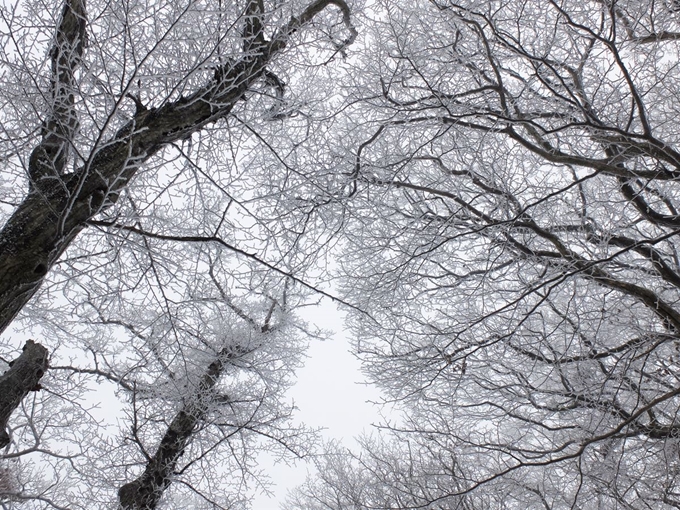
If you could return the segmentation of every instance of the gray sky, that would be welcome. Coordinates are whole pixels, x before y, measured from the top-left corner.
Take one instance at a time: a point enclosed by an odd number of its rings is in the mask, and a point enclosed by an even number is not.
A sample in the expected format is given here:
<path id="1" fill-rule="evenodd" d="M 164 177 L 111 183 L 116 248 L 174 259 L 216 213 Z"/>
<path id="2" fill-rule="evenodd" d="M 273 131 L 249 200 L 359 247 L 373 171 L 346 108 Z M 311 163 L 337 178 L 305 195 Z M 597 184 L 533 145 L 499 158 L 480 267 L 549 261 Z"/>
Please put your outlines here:
<path id="1" fill-rule="evenodd" d="M 307 320 L 335 333 L 330 341 L 314 341 L 310 346 L 305 366 L 298 371 L 298 382 L 289 393 L 298 408 L 297 419 L 310 427 L 324 427 L 323 439 L 339 439 L 346 446 L 355 446 L 354 438 L 378 419 L 377 409 L 367 400 L 376 400 L 378 394 L 375 389 L 361 384 L 364 380 L 358 360 L 350 353 L 350 340 L 343 330 L 342 315 L 328 299 L 324 299 L 318 308 L 308 309 Z M 301 462 L 294 468 L 282 464 L 265 467 L 272 460 L 263 458 L 262 467 L 266 469 L 277 486 L 273 488 L 275 495 L 270 498 L 263 496 L 256 497 L 252 510 L 276 510 L 284 499 L 288 490 L 303 482 L 308 469 L 313 469 L 312 465 Z"/>

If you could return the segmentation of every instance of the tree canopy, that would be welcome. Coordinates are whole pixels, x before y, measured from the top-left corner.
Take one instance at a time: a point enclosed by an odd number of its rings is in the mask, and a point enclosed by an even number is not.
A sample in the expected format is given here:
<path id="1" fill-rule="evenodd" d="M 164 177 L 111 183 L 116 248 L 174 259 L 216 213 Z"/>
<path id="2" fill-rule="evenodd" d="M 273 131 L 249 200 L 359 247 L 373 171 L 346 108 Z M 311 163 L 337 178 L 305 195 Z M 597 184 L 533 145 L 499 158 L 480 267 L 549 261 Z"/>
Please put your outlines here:
<path id="1" fill-rule="evenodd" d="M 108 2 L 68 0 L 56 2 L 29 1 L 1 7 L 2 77 L 2 201 L 4 225 L 0 231 L 0 329 L 6 330 L 4 347 L 10 368 L 0 381 L 3 400 L 2 502 L 37 508 L 90 508 L 153 509 L 161 505 L 188 508 L 243 508 L 264 482 L 255 460 L 261 448 L 285 456 L 304 456 L 312 443 L 312 432 L 291 423 L 292 404 L 283 398 L 307 340 L 319 335 L 295 316 L 312 291 L 304 276 L 317 268 L 304 227 L 305 210 L 282 200 L 282 191 L 309 186 L 278 148 L 302 142 L 317 119 L 299 112 L 310 90 L 300 85 L 338 55 L 357 35 L 344 0 L 317 0 L 310 2 Z M 25 343 L 23 354 L 10 361 L 22 329 L 40 337 Z M 88 402 L 88 390 L 100 386 L 107 402 Z M 325 98 L 317 91 L 306 111 Z M 325 235 L 321 229 L 313 234 L 315 244 Z M 263 150 L 274 156 L 260 159 Z"/>
<path id="2" fill-rule="evenodd" d="M 292 407 L 284 397 L 307 341 L 322 334 L 300 321 L 296 310 L 331 295 L 348 311 L 355 353 L 392 412 L 355 453 L 333 443 L 316 460 L 317 471 L 285 504 L 302 509 L 679 508 L 680 262 L 676 236 L 680 221 L 679 57 L 680 13 L 672 0 L 513 1 L 377 0 L 368 3 L 319 0 L 49 2 L 30 0 L 2 10 L 1 156 L 0 321 L 9 367 L 0 380 L 5 395 L 1 499 L 33 508 L 244 508 L 261 482 L 254 454 L 275 444 L 282 455 L 304 456 L 316 440 L 311 431 L 291 425 Z M 96 383 L 113 390 L 121 419 L 115 427 L 88 405 L 87 392 Z M 19 355 L 21 328 L 34 337 Z"/>
<path id="3" fill-rule="evenodd" d="M 296 508 L 677 508 L 680 504 L 678 481 L 678 375 L 680 272 L 677 241 L 680 158 L 678 151 L 678 14 L 671 3 L 654 1 L 377 2 L 364 25 L 370 43 L 359 51 L 349 122 L 356 127 L 346 224 L 344 234 L 348 248 L 340 264 L 345 297 L 365 313 L 350 312 L 356 350 L 371 381 L 382 389 L 386 403 L 402 411 L 364 441 L 364 451 L 345 457 L 337 446 L 320 465 L 319 481 L 305 486 L 290 502 Z"/>

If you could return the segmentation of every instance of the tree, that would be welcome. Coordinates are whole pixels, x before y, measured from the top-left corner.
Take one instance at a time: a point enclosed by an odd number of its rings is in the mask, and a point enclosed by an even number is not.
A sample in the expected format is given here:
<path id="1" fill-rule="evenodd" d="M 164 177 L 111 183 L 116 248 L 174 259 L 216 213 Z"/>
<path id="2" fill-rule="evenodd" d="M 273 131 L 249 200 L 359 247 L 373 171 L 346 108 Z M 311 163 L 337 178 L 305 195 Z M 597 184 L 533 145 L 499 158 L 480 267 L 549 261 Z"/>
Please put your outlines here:
<path id="1" fill-rule="evenodd" d="M 320 476 L 292 497 L 291 508 L 679 508 L 680 314 L 680 266 L 678 251 L 680 154 L 678 150 L 680 21 L 673 3 L 655 0 L 565 2 L 432 0 L 417 2 L 378 2 L 374 16 L 363 24 L 371 34 L 353 75 L 358 86 L 347 105 L 363 124 L 350 138 L 356 158 L 347 164 L 347 249 L 342 265 L 345 298 L 367 313 L 353 313 L 356 348 L 368 375 L 383 390 L 386 403 L 402 411 L 352 459 L 322 461 Z"/>
<path id="2" fill-rule="evenodd" d="M 31 0 L 1 9 L 2 209 L 4 225 L 0 231 L 0 329 L 17 338 L 19 327 L 42 336 L 38 342 L 30 341 L 0 381 L 4 446 L 0 502 L 21 502 L 25 508 L 107 508 L 116 503 L 124 510 L 154 509 L 164 497 L 167 505 L 188 508 L 240 508 L 246 506 L 252 484 L 262 484 L 254 459 L 263 438 L 274 451 L 303 455 L 308 449 L 311 434 L 290 422 L 292 407 L 282 397 L 310 330 L 294 315 L 311 290 L 303 278 L 316 267 L 305 229 L 306 209 L 282 200 L 282 190 L 293 184 L 302 193 L 309 178 L 295 174 L 283 149 L 301 143 L 315 121 L 303 85 L 307 74 L 333 70 L 315 65 L 331 62 L 356 35 L 345 0 L 280 1 L 92 2 L 66 0 L 61 4 Z M 116 409 L 101 409 L 86 396 L 94 383 L 117 395 L 127 421 L 115 426 Z M 5 335 L 5 353 L 18 346 Z"/>

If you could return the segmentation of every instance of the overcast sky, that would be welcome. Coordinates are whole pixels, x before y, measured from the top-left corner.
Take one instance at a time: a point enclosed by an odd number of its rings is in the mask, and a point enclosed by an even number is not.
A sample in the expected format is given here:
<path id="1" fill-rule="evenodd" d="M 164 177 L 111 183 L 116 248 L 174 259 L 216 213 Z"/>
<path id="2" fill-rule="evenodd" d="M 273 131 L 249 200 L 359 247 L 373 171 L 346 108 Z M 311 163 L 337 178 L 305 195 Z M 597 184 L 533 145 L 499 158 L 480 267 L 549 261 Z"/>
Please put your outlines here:
<path id="1" fill-rule="evenodd" d="M 298 420 L 312 427 L 324 427 L 323 439 L 339 439 L 346 446 L 354 446 L 354 438 L 378 419 L 377 408 L 367 401 L 376 401 L 378 394 L 375 389 L 364 385 L 359 362 L 351 353 L 350 341 L 343 328 L 342 315 L 327 298 L 317 308 L 309 309 L 305 319 L 335 333 L 330 341 L 314 341 L 310 346 L 305 366 L 298 372 L 298 382 L 289 394 L 299 409 L 297 413 Z M 295 469 L 281 464 L 266 468 L 276 485 L 273 497 L 258 496 L 253 503 L 253 510 L 276 510 L 284 499 L 288 490 L 303 482 L 308 470 L 314 467 L 300 461 Z M 263 469 L 269 460 L 263 458 L 262 465 Z"/>

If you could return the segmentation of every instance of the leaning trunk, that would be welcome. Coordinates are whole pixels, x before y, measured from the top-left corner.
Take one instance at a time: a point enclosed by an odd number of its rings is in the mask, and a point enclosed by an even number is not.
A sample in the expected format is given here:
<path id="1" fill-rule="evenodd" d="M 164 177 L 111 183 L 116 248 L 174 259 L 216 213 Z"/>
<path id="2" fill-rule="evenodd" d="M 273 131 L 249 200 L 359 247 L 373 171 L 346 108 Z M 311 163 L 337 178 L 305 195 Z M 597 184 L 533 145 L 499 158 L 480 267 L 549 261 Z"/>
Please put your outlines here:
<path id="1" fill-rule="evenodd" d="M 143 473 L 135 480 L 122 486 L 118 492 L 120 510 L 155 510 L 163 494 L 171 482 L 177 464 L 196 426 L 204 417 L 209 405 L 214 388 L 224 369 L 226 362 L 235 356 L 243 353 L 238 347 L 224 348 L 209 366 L 199 382 L 196 392 L 188 398 L 167 429 L 154 456 L 150 458 Z"/>

